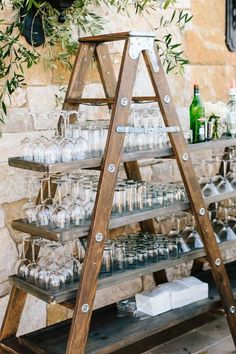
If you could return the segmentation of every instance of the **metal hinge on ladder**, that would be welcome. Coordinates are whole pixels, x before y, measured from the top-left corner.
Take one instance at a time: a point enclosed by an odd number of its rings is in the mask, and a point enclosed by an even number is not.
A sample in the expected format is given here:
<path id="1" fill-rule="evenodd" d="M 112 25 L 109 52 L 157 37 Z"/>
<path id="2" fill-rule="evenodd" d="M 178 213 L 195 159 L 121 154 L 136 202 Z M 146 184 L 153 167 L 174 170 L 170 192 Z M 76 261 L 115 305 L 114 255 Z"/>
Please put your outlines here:
<path id="1" fill-rule="evenodd" d="M 129 36 L 130 38 L 130 42 L 129 55 L 132 59 L 136 60 L 141 52 L 145 50 L 146 50 L 151 62 L 153 70 L 156 74 L 159 70 L 159 67 L 156 54 L 154 48 L 155 43 L 154 41 L 155 37 L 155 33 L 149 33 L 144 34 L 141 32 L 130 32 Z"/>

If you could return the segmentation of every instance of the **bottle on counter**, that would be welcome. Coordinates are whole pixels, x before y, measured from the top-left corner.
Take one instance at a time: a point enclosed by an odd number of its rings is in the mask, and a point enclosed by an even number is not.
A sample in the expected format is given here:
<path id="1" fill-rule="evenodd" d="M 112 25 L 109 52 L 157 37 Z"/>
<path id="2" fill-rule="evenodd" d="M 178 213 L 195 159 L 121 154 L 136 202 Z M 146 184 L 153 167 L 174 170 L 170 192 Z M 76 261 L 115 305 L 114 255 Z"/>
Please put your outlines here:
<path id="1" fill-rule="evenodd" d="M 194 94 L 192 102 L 189 109 L 190 117 L 190 129 L 192 132 L 192 141 L 193 143 L 204 142 L 205 140 L 205 120 L 204 107 L 201 100 L 199 90 L 199 86 L 196 84 L 194 84 Z"/>
<path id="2" fill-rule="evenodd" d="M 236 87 L 231 87 L 229 91 L 229 100 L 227 104 L 227 114 L 226 118 L 227 132 L 227 136 L 232 137 L 236 137 Z"/>

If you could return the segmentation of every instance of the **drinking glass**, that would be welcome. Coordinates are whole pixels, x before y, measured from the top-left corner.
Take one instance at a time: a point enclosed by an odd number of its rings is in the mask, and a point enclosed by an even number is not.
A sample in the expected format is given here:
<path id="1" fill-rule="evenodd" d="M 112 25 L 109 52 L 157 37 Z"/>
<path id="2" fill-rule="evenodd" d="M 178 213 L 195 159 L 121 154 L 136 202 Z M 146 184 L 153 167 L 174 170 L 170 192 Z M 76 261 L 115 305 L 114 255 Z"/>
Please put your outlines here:
<path id="1" fill-rule="evenodd" d="M 40 226 L 47 226 L 51 224 L 52 218 L 53 209 L 51 205 L 46 203 L 46 202 L 44 199 L 43 186 L 46 181 L 49 187 L 50 181 L 49 177 L 42 177 L 44 178 L 39 178 L 40 184 L 40 204 L 38 205 L 37 206 L 35 210 L 36 214 L 36 224 Z"/>
<path id="2" fill-rule="evenodd" d="M 52 220 L 54 227 L 63 228 L 68 227 L 70 220 L 70 213 L 68 209 L 62 202 L 62 197 L 61 188 L 65 180 L 61 179 L 58 178 L 58 179 L 53 180 L 53 183 L 57 184 L 58 197 L 58 201 L 57 205 L 56 205 L 52 215 Z"/>
<path id="3" fill-rule="evenodd" d="M 202 194 L 206 197 L 207 197 L 218 194 L 218 190 L 214 184 L 212 178 L 214 166 L 215 162 L 212 160 L 204 160 L 203 163 L 203 170 L 206 172 L 207 176 L 207 181 L 205 185 L 203 186 L 202 190 Z"/>
<path id="4" fill-rule="evenodd" d="M 22 218 L 28 222 L 29 223 L 37 222 L 36 221 L 36 204 L 33 202 L 32 197 L 33 199 L 32 190 L 33 182 L 33 178 L 29 176 L 25 177 L 25 179 L 27 184 L 28 194 L 28 201 L 23 205 L 22 210 Z"/>
<path id="5" fill-rule="evenodd" d="M 17 261 L 15 269 L 16 269 L 16 273 L 19 277 L 24 278 L 26 278 L 28 274 L 28 265 L 30 262 L 28 258 L 26 258 L 25 249 L 25 244 L 26 240 L 31 236 L 25 236 L 23 237 L 22 246 L 22 254 L 21 258 Z"/>

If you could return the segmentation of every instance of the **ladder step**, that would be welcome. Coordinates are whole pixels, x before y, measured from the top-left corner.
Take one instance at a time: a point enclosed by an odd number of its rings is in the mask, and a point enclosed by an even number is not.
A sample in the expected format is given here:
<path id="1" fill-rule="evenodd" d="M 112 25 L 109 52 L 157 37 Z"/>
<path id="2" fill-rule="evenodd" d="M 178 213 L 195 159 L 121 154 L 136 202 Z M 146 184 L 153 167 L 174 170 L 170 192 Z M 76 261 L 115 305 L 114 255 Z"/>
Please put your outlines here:
<path id="1" fill-rule="evenodd" d="M 178 309 L 172 310 L 166 313 L 140 320 L 139 318 L 130 316 L 118 317 L 115 307 L 109 306 L 99 310 L 94 311 L 91 323 L 89 337 L 86 349 L 86 353 L 111 353 L 126 346 L 141 340 L 148 336 L 152 335 L 179 323 L 183 322 L 193 317 L 215 309 L 220 305 L 219 299 L 212 275 L 210 271 L 206 271 L 196 276 L 201 280 L 209 283 L 209 298 L 191 304 Z M 71 324 L 71 320 L 67 320 L 19 337 L 19 342 L 22 347 L 35 353 L 43 353 L 48 354 L 52 353 L 61 354 L 65 354 L 68 337 Z M 235 262 L 227 265 L 227 269 L 231 280 L 234 291 L 236 291 Z M 6 347 L 11 348 L 12 344 L 11 339 L 2 341 Z"/>
<path id="2" fill-rule="evenodd" d="M 81 43 L 88 42 L 93 42 L 98 43 L 114 41 L 124 40 L 130 37 L 142 37 L 155 38 L 155 33 L 151 32 L 142 32 L 134 31 L 130 31 L 128 32 L 123 32 L 108 34 L 104 34 L 100 35 L 83 37 L 79 38 L 79 42 Z"/>
<path id="3" fill-rule="evenodd" d="M 65 101 L 66 103 L 78 105 L 76 104 L 89 104 L 93 105 L 100 104 L 110 104 L 114 103 L 115 98 L 114 97 L 104 98 L 72 98 L 68 97 Z M 138 96 L 132 98 L 132 102 L 136 103 L 143 102 L 154 102 L 158 101 L 157 97 L 155 96 Z"/>
<path id="4" fill-rule="evenodd" d="M 88 42 L 95 42 L 97 43 L 115 41 L 128 39 L 130 32 L 121 32 L 119 33 L 105 34 L 93 36 L 88 36 L 79 38 L 79 42 L 81 43 Z"/>

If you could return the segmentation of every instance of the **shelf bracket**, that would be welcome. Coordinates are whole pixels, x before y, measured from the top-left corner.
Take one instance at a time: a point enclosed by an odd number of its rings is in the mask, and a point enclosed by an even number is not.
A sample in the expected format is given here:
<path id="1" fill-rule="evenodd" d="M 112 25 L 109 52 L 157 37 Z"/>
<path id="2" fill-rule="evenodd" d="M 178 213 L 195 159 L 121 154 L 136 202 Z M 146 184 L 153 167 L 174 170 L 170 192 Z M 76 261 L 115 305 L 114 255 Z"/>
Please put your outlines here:
<path id="1" fill-rule="evenodd" d="M 176 133 L 180 132 L 180 128 L 179 126 L 163 127 L 140 127 L 122 126 L 117 126 L 116 128 L 116 132 L 119 133 L 126 133 L 143 134 L 147 134 L 166 133 Z"/>

